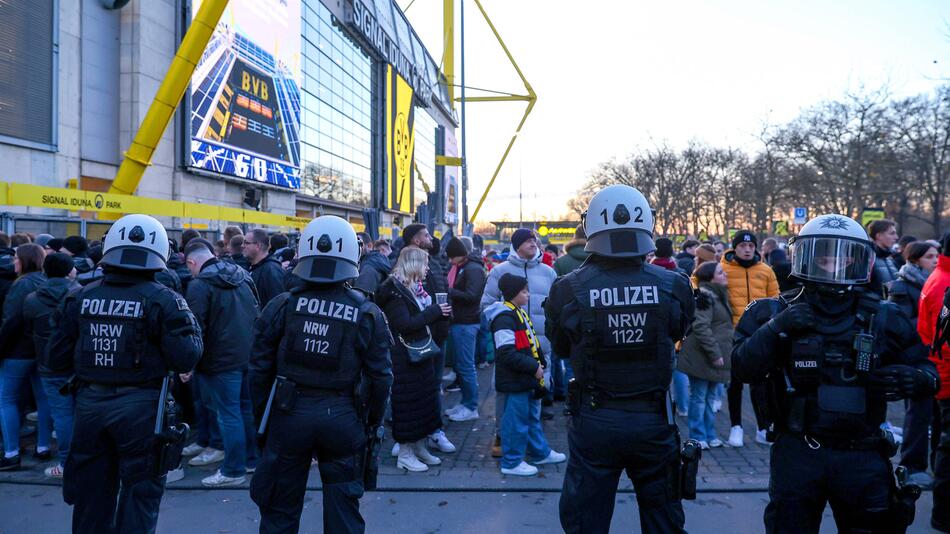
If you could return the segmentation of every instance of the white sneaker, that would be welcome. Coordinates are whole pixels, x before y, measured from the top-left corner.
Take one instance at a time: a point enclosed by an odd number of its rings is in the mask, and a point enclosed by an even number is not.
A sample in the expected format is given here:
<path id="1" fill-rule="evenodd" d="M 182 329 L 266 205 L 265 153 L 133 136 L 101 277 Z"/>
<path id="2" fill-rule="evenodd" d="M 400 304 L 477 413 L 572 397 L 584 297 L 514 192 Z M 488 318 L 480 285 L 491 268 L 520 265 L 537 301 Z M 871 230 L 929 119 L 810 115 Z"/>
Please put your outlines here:
<path id="1" fill-rule="evenodd" d="M 446 382 L 450 382 L 450 383 L 455 381 L 457 376 L 455 372 L 453 371 L 449 371 L 442 376 L 442 381 Z"/>
<path id="2" fill-rule="evenodd" d="M 46 477 L 62 479 L 63 477 L 63 466 L 58 464 L 45 468 L 44 472 Z"/>
<path id="3" fill-rule="evenodd" d="M 773 443 L 768 440 L 766 435 L 767 431 L 765 430 L 758 430 L 756 433 L 755 441 L 760 444 L 766 445 L 770 445 Z"/>
<path id="4" fill-rule="evenodd" d="M 714 413 L 718 413 L 721 409 L 722 405 L 722 401 L 720 400 L 716 400 L 712 401 L 712 408 L 714 412 Z"/>
<path id="5" fill-rule="evenodd" d="M 457 450 L 454 444 L 451 443 L 447 438 L 443 430 L 439 430 L 429 436 L 429 445 L 436 448 L 443 453 L 452 453 Z"/>
<path id="6" fill-rule="evenodd" d="M 710 447 L 708 442 L 703 440 L 698 440 L 699 445 L 701 450 L 708 450 Z"/>
<path id="7" fill-rule="evenodd" d="M 479 415 L 477 410 L 471 410 L 466 407 L 462 406 L 459 410 L 449 416 L 449 420 L 456 422 L 461 422 L 475 420 L 479 419 Z"/>
<path id="8" fill-rule="evenodd" d="M 443 462 L 441 459 L 433 455 L 428 449 L 426 444 L 428 437 L 413 444 L 413 451 L 418 459 L 423 463 L 430 466 L 439 465 Z"/>
<path id="9" fill-rule="evenodd" d="M 501 473 L 505 475 L 520 476 L 535 476 L 538 472 L 538 468 L 522 461 L 519 465 L 513 468 L 501 468 Z"/>
<path id="10" fill-rule="evenodd" d="M 32 422 L 38 422 L 38 412 L 34 411 L 33 412 L 29 412 L 25 417 L 26 420 Z"/>
<path id="11" fill-rule="evenodd" d="M 723 446 L 723 441 L 717 438 L 714 438 L 708 442 L 709 447 L 712 448 L 718 448 Z"/>
<path id="12" fill-rule="evenodd" d="M 216 473 L 202 480 L 202 485 L 206 487 L 229 487 L 238 486 L 242 484 L 246 481 L 246 477 L 242 475 L 238 477 L 228 477 L 223 475 L 219 469 Z"/>
<path id="13" fill-rule="evenodd" d="M 459 404 L 451 408 L 445 409 L 443 413 L 447 416 L 450 417 L 464 407 L 463 405 Z"/>
<path id="14" fill-rule="evenodd" d="M 428 466 L 420 461 L 413 452 L 413 447 L 409 444 L 405 444 L 405 446 L 401 446 L 397 462 L 397 468 L 401 468 L 411 472 L 423 472 L 428 470 Z"/>
<path id="15" fill-rule="evenodd" d="M 682 410 L 677 410 L 677 416 L 682 417 L 688 417 L 688 411 Z"/>
<path id="16" fill-rule="evenodd" d="M 535 465 L 554 464 L 562 463 L 566 461 L 567 457 L 564 453 L 560 453 L 553 450 L 551 450 L 548 456 L 542 460 L 530 462 Z"/>
<path id="17" fill-rule="evenodd" d="M 176 482 L 183 479 L 185 475 L 184 470 L 180 465 L 178 468 L 169 471 L 166 475 L 166 484 Z"/>
<path id="18" fill-rule="evenodd" d="M 205 450 L 205 446 L 204 448 L 196 443 L 193 443 L 183 448 L 182 453 L 183 456 L 193 456 L 198 454 Z"/>
<path id="19" fill-rule="evenodd" d="M 191 459 L 188 463 L 191 466 L 203 466 L 222 461 L 224 460 L 224 451 L 213 449 L 209 447 L 205 449 L 202 453 Z"/>
<path id="20" fill-rule="evenodd" d="M 394 443 L 394 444 L 391 451 L 391 456 L 394 457 L 399 457 L 400 445 L 399 443 Z"/>
<path id="21" fill-rule="evenodd" d="M 727 443 L 732 447 L 744 447 L 744 437 L 743 430 L 741 426 L 738 425 L 731 428 L 729 437 Z"/>

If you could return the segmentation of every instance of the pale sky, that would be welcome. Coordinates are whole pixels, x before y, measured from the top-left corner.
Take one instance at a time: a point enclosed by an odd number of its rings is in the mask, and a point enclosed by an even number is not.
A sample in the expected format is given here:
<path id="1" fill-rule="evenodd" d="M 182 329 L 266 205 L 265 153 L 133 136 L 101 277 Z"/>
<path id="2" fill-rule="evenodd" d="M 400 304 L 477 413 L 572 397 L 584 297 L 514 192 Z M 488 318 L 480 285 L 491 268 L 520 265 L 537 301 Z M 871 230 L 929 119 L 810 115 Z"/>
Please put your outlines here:
<path id="1" fill-rule="evenodd" d="M 566 201 L 601 161 L 624 157 L 635 148 L 666 142 L 679 148 L 692 139 L 755 150 L 755 135 L 766 121 L 775 124 L 793 119 L 801 109 L 864 87 L 875 89 L 886 83 L 894 96 L 902 97 L 930 91 L 950 76 L 950 3 L 945 0 L 690 0 L 668 1 L 626 0 L 589 0 L 585 2 L 525 0 L 481 0 L 485 8 L 538 96 L 538 102 L 482 209 L 479 220 L 519 220 L 519 176 L 522 180 L 524 220 L 556 219 L 567 212 Z M 523 112 L 524 104 L 470 103 L 467 108 L 470 214 L 473 210 Z M 466 85 L 518 93 L 524 89 L 472 0 L 466 1 Z M 442 0 L 416 0 L 406 14 L 438 63 L 442 54 Z M 404 8 L 411 0 L 398 0 Z"/>

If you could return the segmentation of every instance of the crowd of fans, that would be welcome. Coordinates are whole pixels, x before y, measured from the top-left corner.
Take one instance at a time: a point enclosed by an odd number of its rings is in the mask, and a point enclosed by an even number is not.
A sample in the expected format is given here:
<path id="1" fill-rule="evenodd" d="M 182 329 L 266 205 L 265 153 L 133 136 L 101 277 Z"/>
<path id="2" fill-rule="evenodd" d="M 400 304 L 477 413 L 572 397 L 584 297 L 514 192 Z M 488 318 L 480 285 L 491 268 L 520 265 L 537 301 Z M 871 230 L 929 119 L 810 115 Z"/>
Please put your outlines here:
<path id="1" fill-rule="evenodd" d="M 538 465 L 565 461 L 565 455 L 549 448 L 540 421 L 554 417 L 553 403 L 564 400 L 572 373 L 568 355 L 553 354 L 545 332 L 544 302 L 554 281 L 580 267 L 588 256 L 582 226 L 565 246 L 545 245 L 532 229 L 518 229 L 500 250 L 484 246 L 480 238 L 448 236 L 442 243 L 422 224 L 410 224 L 394 239 L 376 239 L 361 232 L 361 262 L 353 286 L 373 295 L 386 316 L 395 343 L 391 351 L 394 377 L 389 414 L 396 466 L 417 473 L 442 462 L 438 455 L 457 451 L 443 430 L 446 423 L 479 420 L 479 369 L 494 365 L 495 435 L 492 451 L 505 475 L 536 475 Z M 247 378 L 254 322 L 271 299 L 294 286 L 295 249 L 287 235 L 230 226 L 217 241 L 205 240 L 196 230 L 184 230 L 180 244 L 170 239 L 168 267 L 154 278 L 183 295 L 203 329 L 205 352 L 195 371 L 177 378 L 174 392 L 192 428 L 193 442 L 184 449 L 190 466 L 220 465 L 217 472 L 202 481 L 208 487 L 239 485 L 254 471 L 258 458 Z M 101 278 L 102 243 L 82 237 L 0 233 L 0 425 L 4 447 L 0 470 L 19 469 L 20 437 L 36 432 L 34 458 L 50 462 L 46 476 L 61 478 L 72 432 L 73 399 L 63 388 L 69 377 L 48 364 L 44 357 L 51 313 L 69 291 Z M 733 330 L 749 303 L 795 289 L 783 241 L 740 230 L 726 242 L 688 240 L 678 245 L 662 236 L 647 261 L 690 278 L 698 302 L 691 332 L 679 347 L 672 391 L 677 414 L 688 419 L 689 434 L 705 448 L 745 446 L 742 418 L 743 385 L 730 371 Z M 950 285 L 950 235 L 939 242 L 899 236 L 895 222 L 883 220 L 868 225 L 877 256 L 870 289 L 895 302 L 917 322 L 923 342 L 929 342 L 946 287 Z M 935 399 L 908 401 L 903 429 L 891 428 L 903 441 L 901 461 L 922 486 L 932 483 L 927 472 L 941 428 Z M 754 442 L 769 445 L 766 430 L 770 425 L 763 386 L 751 384 L 750 391 L 756 424 Z M 717 434 L 715 421 L 725 400 L 731 429 L 725 440 Z M 457 405 L 442 406 L 446 392 L 461 391 Z"/>

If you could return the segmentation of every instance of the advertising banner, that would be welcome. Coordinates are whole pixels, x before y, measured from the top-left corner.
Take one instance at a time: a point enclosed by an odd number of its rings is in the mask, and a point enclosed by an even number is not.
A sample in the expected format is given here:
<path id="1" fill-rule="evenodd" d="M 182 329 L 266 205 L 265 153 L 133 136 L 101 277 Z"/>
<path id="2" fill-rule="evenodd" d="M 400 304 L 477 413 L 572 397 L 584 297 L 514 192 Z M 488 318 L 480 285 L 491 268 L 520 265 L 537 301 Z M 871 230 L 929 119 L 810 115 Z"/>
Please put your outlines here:
<path id="1" fill-rule="evenodd" d="M 192 78 L 190 129 L 191 141 L 189 167 L 289 188 L 299 188 L 300 146 L 300 87 L 301 9 L 300 0 L 231 0 L 209 42 Z M 192 15 L 196 14 L 203 0 L 193 0 Z"/>
<path id="2" fill-rule="evenodd" d="M 414 122 L 413 90 L 405 80 L 393 69 L 392 65 L 387 65 L 386 86 L 386 114 L 388 122 L 386 131 L 387 167 L 387 175 L 388 191 L 386 205 L 388 209 L 409 213 L 413 212 L 414 170 L 414 143 L 415 139 Z"/>
<path id="3" fill-rule="evenodd" d="M 444 197 L 443 201 L 444 211 L 443 216 L 446 223 L 452 225 L 457 224 L 459 219 L 459 167 L 455 166 L 444 166 Z M 444 145 L 445 156 L 452 157 L 457 157 L 459 152 L 457 142 L 454 131 L 450 128 L 445 128 Z"/>

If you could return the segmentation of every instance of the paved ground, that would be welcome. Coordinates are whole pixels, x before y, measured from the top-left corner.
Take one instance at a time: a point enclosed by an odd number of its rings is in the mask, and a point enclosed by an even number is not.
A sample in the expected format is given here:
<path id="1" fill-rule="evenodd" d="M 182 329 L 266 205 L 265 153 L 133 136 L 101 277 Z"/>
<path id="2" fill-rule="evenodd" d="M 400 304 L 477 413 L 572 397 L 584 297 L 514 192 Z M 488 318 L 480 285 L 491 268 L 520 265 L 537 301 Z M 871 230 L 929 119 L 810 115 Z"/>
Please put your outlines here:
<path id="1" fill-rule="evenodd" d="M 558 516 L 558 494 L 545 492 L 376 492 L 365 495 L 360 508 L 367 523 L 367 532 L 482 534 L 486 532 L 551 533 L 560 531 Z M 157 530 L 159 534 L 197 533 L 250 534 L 258 532 L 259 513 L 246 492 L 170 490 L 164 496 Z M 69 532 L 71 510 L 62 503 L 58 488 L 47 486 L 16 486 L 0 484 L 0 534 L 55 534 Z M 761 513 L 767 501 L 766 493 L 708 493 L 700 495 L 697 500 L 684 502 L 688 530 L 693 534 L 727 534 L 764 532 Z M 639 519 L 633 495 L 618 495 L 611 528 L 612 532 L 639 532 Z M 301 534 L 322 532 L 322 506 L 320 492 L 308 492 L 301 522 Z M 928 525 L 932 494 L 926 493 L 918 504 L 917 522 L 907 531 L 912 534 L 936 534 Z M 830 511 L 826 511 L 821 532 L 827 534 L 835 532 Z"/>
<path id="2" fill-rule="evenodd" d="M 492 368 L 479 370 L 480 390 L 480 420 L 456 424 L 445 419 L 445 432 L 458 449 L 456 453 L 440 455 L 444 463 L 424 473 L 408 473 L 395 467 L 395 459 L 390 456 L 393 441 L 387 436 L 381 459 L 379 488 L 389 490 L 421 490 L 430 489 L 455 490 L 560 491 L 565 464 L 542 467 L 539 476 L 530 478 L 507 477 L 500 474 L 498 461 L 489 454 L 495 426 L 494 409 L 495 394 L 491 387 Z M 701 463 L 699 487 L 703 491 L 767 490 L 768 477 L 768 447 L 754 442 L 754 419 L 747 393 L 743 412 L 746 446 L 742 448 L 725 447 L 705 452 Z M 563 414 L 563 402 L 554 405 L 555 419 L 544 422 L 545 433 L 553 450 L 568 452 L 566 418 Z M 11 481 L 45 484 L 59 484 L 44 477 L 41 467 L 26 455 L 23 459 L 24 467 L 21 471 L 0 473 L 0 482 Z M 215 472 L 215 467 L 186 467 L 186 479 L 169 484 L 169 488 L 201 489 L 201 479 Z M 729 430 L 729 419 L 725 406 L 716 421 L 721 437 L 725 440 Z M 444 399 L 444 407 L 454 406 L 460 398 L 460 393 L 447 393 Z M 319 488 L 319 477 L 313 468 L 309 485 L 313 489 Z M 677 419 L 683 438 L 688 436 L 685 417 Z M 625 475 L 621 480 L 621 490 L 632 491 L 632 485 Z"/>
<path id="3" fill-rule="evenodd" d="M 366 494 L 361 504 L 371 532 L 476 532 L 494 531 L 558 532 L 557 502 L 562 483 L 564 465 L 542 467 L 538 478 L 504 477 L 488 451 L 494 430 L 494 394 L 490 389 L 491 368 L 480 371 L 481 420 L 465 423 L 446 422 L 445 431 L 460 451 L 442 455 L 443 464 L 420 474 L 407 474 L 395 468 L 395 459 L 389 456 L 392 441 L 385 442 L 379 484 L 381 491 Z M 690 532 L 762 532 L 761 515 L 767 501 L 768 447 L 754 443 L 753 416 L 747 392 L 743 412 L 746 447 L 733 449 L 728 447 L 705 452 L 701 465 L 700 496 L 696 501 L 684 503 Z M 259 515 L 245 488 L 210 491 L 201 489 L 200 479 L 212 473 L 215 468 L 186 468 L 186 479 L 168 485 L 158 532 L 256 533 Z M 43 478 L 42 467 L 26 457 L 23 471 L 0 473 L 0 533 L 66 532 L 71 510 L 62 503 L 59 482 Z M 638 531 L 638 517 L 630 481 L 623 477 L 612 526 L 615 531 Z M 554 449 L 567 452 L 566 418 L 561 413 L 563 406 L 557 403 L 555 420 L 544 422 L 546 435 Z M 321 493 L 308 492 L 302 532 L 321 532 Z M 918 519 L 909 533 L 931 533 L 928 523 L 932 503 L 929 491 L 918 502 Z M 728 435 L 729 421 L 725 406 L 716 423 L 721 437 Z M 902 420 L 901 410 L 895 404 L 890 421 L 899 426 Z M 829 510 L 821 532 L 834 532 Z M 446 407 L 458 402 L 459 393 L 449 393 L 445 398 Z M 311 470 L 310 489 L 319 489 L 319 476 Z M 688 435 L 683 418 L 677 421 L 684 437 Z"/>

